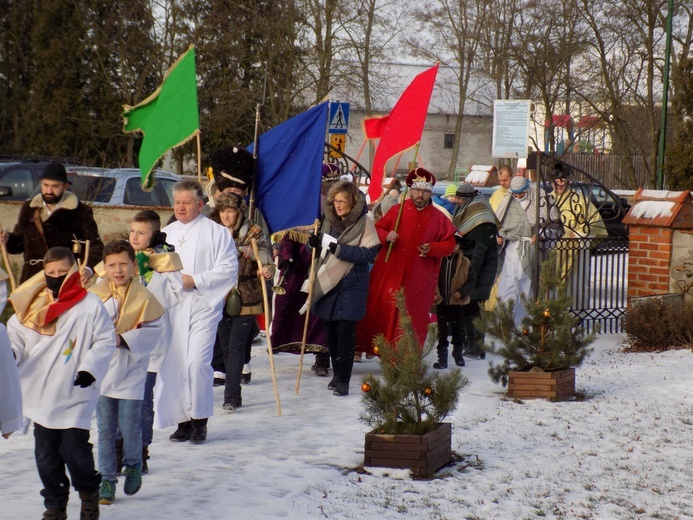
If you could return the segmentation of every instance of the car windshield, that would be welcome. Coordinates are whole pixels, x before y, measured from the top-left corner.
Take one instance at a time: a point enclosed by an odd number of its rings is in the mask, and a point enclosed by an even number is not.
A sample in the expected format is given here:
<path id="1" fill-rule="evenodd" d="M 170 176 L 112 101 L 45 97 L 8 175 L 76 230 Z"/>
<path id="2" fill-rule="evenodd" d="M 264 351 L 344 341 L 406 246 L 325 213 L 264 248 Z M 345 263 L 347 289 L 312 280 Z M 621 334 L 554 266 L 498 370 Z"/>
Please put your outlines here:
<path id="1" fill-rule="evenodd" d="M 97 176 L 70 174 L 69 177 L 72 184 L 70 190 L 76 194 L 79 200 L 87 202 L 110 202 L 116 184 L 116 180 L 112 178 Z"/>

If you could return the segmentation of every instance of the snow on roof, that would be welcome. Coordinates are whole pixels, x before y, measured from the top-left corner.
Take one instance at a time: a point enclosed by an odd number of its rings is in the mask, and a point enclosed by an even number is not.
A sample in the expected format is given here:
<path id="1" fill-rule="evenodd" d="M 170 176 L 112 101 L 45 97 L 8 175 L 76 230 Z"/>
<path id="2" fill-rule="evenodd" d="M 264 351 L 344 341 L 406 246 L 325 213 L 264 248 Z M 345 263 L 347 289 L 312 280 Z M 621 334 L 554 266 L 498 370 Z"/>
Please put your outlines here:
<path id="1" fill-rule="evenodd" d="M 683 192 L 681 191 L 652 190 L 643 189 L 640 195 L 641 198 L 660 199 L 668 199 L 677 198 L 681 196 Z"/>
<path id="2" fill-rule="evenodd" d="M 673 210 L 677 204 L 677 202 L 671 201 L 640 201 L 631 208 L 631 215 L 635 218 L 655 219 L 665 217 L 671 217 L 673 214 Z"/>
<path id="3" fill-rule="evenodd" d="M 474 185 L 484 185 L 488 180 L 490 173 L 489 171 L 481 170 L 473 170 L 465 177 L 465 182 Z"/>

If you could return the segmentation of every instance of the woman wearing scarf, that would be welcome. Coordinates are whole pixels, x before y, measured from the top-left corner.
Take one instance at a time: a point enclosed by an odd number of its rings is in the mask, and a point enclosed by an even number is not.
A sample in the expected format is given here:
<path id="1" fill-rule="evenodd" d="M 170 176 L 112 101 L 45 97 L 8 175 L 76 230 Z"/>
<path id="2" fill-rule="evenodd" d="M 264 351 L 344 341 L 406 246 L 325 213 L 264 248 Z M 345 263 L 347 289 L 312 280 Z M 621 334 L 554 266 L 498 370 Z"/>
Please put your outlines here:
<path id="1" fill-rule="evenodd" d="M 364 318 L 369 284 L 369 264 L 374 261 L 379 249 L 380 242 L 372 220 L 368 217 L 365 198 L 354 183 L 339 181 L 329 190 L 325 210 L 325 217 L 319 236 L 311 235 L 308 242 L 309 246 L 316 249 L 319 254 L 311 301 L 313 313 L 324 321 L 327 329 L 327 342 L 333 366 L 334 376 L 328 386 L 338 396 L 348 395 L 354 357 L 356 322 Z"/>
<path id="2" fill-rule="evenodd" d="M 250 344 L 257 315 L 263 314 L 262 278 L 271 279 L 274 275 L 275 267 L 271 260 L 271 254 L 269 246 L 260 226 L 250 223 L 245 214 L 245 205 L 241 196 L 235 193 L 221 194 L 215 203 L 215 209 L 222 224 L 232 233 L 238 252 L 238 283 L 228 295 L 222 319 L 219 324 L 219 340 L 223 351 L 226 374 L 223 409 L 232 412 L 242 406 L 241 387 L 241 375 L 246 359 L 246 346 Z M 251 243 L 252 238 L 256 239 L 263 268 L 259 271 Z"/>

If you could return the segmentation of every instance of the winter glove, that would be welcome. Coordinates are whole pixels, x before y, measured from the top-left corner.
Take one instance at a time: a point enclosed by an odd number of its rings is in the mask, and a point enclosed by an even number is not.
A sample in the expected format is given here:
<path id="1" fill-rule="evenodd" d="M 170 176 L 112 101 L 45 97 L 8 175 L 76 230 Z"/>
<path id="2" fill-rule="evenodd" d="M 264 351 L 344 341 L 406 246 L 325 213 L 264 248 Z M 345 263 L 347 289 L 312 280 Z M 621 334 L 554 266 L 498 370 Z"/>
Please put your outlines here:
<path id="1" fill-rule="evenodd" d="M 328 247 L 330 251 L 333 255 L 336 254 L 336 250 L 338 245 L 337 242 L 331 242 Z"/>
<path id="2" fill-rule="evenodd" d="M 308 240 L 308 244 L 315 252 L 316 256 L 319 256 L 321 251 L 321 244 L 320 237 L 313 233 L 309 236 Z"/>
<path id="3" fill-rule="evenodd" d="M 279 270 L 283 271 L 287 270 L 290 266 L 292 262 L 292 259 L 284 259 L 279 262 L 278 267 Z"/>
<path id="4" fill-rule="evenodd" d="M 75 380 L 73 384 L 75 386 L 79 386 L 82 388 L 87 388 L 95 382 L 95 378 L 89 372 L 83 371 L 79 371 Z"/>

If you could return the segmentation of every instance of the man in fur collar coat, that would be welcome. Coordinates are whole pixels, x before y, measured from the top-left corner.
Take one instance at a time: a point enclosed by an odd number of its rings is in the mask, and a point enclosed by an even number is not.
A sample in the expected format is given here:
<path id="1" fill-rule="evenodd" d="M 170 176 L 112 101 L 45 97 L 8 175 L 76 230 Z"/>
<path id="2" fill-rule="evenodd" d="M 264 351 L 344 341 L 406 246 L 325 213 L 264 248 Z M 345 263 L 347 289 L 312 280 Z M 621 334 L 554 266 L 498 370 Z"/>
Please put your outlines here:
<path id="1" fill-rule="evenodd" d="M 18 221 L 12 233 L 0 232 L 0 244 L 6 244 L 9 254 L 24 253 L 24 262 L 20 282 L 22 283 L 43 269 L 42 260 L 49 248 L 62 246 L 72 250 L 73 240 L 90 241 L 89 257 L 87 261 L 87 267 L 80 274 L 83 285 L 93 276 L 93 268 L 101 259 L 103 246 L 91 208 L 79 201 L 75 195 L 68 190 L 69 184 L 65 168 L 60 162 L 50 162 L 40 177 L 41 193 L 26 201 L 20 210 Z"/>

